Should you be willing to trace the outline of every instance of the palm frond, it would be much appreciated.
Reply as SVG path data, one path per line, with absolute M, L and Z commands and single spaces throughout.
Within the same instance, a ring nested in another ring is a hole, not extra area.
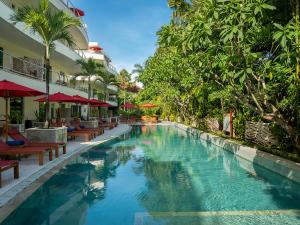
M 55 47 L 54 41 L 61 41 L 65 43 L 71 47 L 75 44 L 72 36 L 69 29 L 73 26 L 81 26 L 81 23 L 79 19 L 69 15 L 63 11 L 53 13 L 49 7 L 49 0 L 40 0 L 38 8 L 33 7 L 28 5 L 18 9 L 10 18 L 14 25 L 20 22 L 24 22 L 26 27 L 30 29 L 33 33 L 37 33 L 41 36 L 43 40 L 45 45 L 51 48 Z

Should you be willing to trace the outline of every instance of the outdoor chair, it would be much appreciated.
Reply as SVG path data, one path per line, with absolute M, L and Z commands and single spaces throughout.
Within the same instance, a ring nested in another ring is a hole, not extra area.
M 3 172 L 12 168 L 14 169 L 14 179 L 18 179 L 19 177 L 19 162 L 15 160 L 1 160 L 0 163 L 0 189 L 2 186 L 2 176 L 1 178 L 2 172 Z
M 53 161 L 53 157 L 52 148 L 38 147 L 28 147 L 24 146 L 16 147 L 11 147 L 6 144 L 1 140 L 0 141 L 0 155 L 12 155 L 16 156 L 27 155 L 36 155 L 38 159 L 38 163 L 39 165 L 43 165 L 44 163 L 44 153 L 47 152 L 48 152 L 49 156 L 49 161 Z
M 98 123 L 100 128 L 106 129 L 105 128 L 109 129 L 113 129 L 114 128 L 114 124 L 112 123 L 104 123 L 101 118 L 100 118 Z
M 75 128 L 68 127 L 67 130 L 67 134 L 68 138 L 75 139 L 77 137 L 83 137 L 86 142 L 89 141 L 93 138 L 93 135 L 89 132 L 83 131 L 79 131 L 75 130 Z
M 20 141 L 23 141 L 25 146 L 32 147 L 46 147 L 51 148 L 55 150 L 55 156 L 56 158 L 59 157 L 59 148 L 62 147 L 63 153 L 64 154 L 66 154 L 66 143 L 61 142 L 57 143 L 51 142 L 39 142 L 31 141 L 24 136 L 16 129 L 8 131 L 8 134 L 12 139 Z

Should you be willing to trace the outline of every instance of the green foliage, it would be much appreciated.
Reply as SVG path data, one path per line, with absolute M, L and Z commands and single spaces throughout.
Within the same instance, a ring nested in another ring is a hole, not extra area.
M 234 118 L 233 121 L 233 126 L 235 133 L 236 136 L 243 139 L 245 135 L 245 131 L 246 125 L 245 127 L 246 119 L 243 114 L 244 113 L 237 113 Z
M 139 101 L 153 101 L 159 105 L 163 117 L 182 118 L 183 121 L 199 121 L 207 117 L 216 117 L 221 120 L 223 114 L 232 111 L 237 112 L 234 124 L 237 134 L 243 138 L 246 120 L 262 121 L 275 123 L 287 133 L 294 147 L 300 149 L 300 128 L 299 124 L 300 94 L 299 68 L 300 58 L 300 44 L 299 1 L 292 1 L 292 4 L 269 0 L 219 0 L 215 1 L 207 0 L 195 0 L 191 1 L 177 0 L 171 0 L 169 4 L 174 13 L 170 23 L 162 27 L 158 33 L 158 47 L 154 55 L 145 62 L 145 68 L 139 75 L 139 81 L 144 84 L 144 88 L 138 95 Z M 282 5 L 292 10 L 282 10 Z
M 15 111 L 11 111 L 9 116 L 8 117 L 10 121 L 10 123 L 21 124 L 23 119 L 22 113 L 21 115 L 19 112 Z

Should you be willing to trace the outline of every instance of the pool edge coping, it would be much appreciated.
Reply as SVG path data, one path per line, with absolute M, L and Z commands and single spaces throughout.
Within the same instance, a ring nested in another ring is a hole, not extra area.
M 172 122 L 175 127 L 183 130 L 200 139 L 229 151 L 236 155 L 253 163 L 261 166 L 269 170 L 289 179 L 295 182 L 300 183 L 300 163 L 295 162 L 270 153 L 264 152 L 255 148 L 240 144 L 219 136 L 202 131 L 188 126 L 180 123 Z
M 10 189 L 3 193 L 0 197 L 0 224 L 17 208 L 34 192 L 61 169 L 66 165 L 73 159 L 83 153 L 88 151 L 94 147 L 98 145 L 107 143 L 120 137 L 123 135 L 127 134 L 132 130 L 132 126 L 128 125 L 127 129 L 122 130 L 121 132 L 116 135 L 108 137 L 104 140 L 98 140 L 87 142 L 79 142 L 80 147 L 79 147 L 72 152 L 63 156 L 46 164 L 37 171 L 23 179 L 23 180 L 16 184 Z M 90 143 L 87 145 L 83 144 L 85 143 Z

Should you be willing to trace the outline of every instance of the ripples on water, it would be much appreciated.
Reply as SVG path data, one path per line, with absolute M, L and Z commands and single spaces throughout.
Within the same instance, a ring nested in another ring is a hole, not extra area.
M 294 183 L 208 143 L 187 136 L 184 132 L 171 127 L 137 126 L 133 130 L 129 137 L 121 137 L 120 141 L 98 147 L 81 155 L 50 179 L 19 207 L 3 224 L 8 225 L 24 225 L 57 224 L 71 225 L 75 224 L 104 225 L 166 225 L 245 224 L 300 224 L 300 213 L 296 210 L 300 208 L 299 185 Z

